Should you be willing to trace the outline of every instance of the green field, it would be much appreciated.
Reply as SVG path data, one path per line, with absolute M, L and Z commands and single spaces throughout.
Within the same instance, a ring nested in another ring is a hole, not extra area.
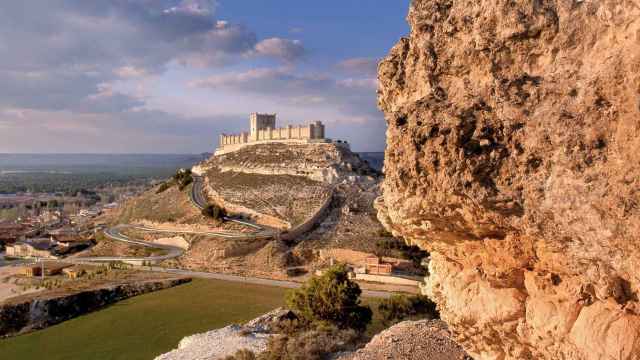
M 286 289 L 212 280 L 196 280 L 192 283 L 154 293 L 143 295 L 120 302 L 105 309 L 29 334 L 0 341 L 0 359 L 18 359 L 23 360 L 36 359 L 59 360 L 85 359 L 98 360 L 102 359 L 147 360 L 177 347 L 179 341 L 186 336 L 219 328 L 232 323 L 242 323 L 282 305 Z M 369 336 L 381 330 L 380 322 L 374 317 L 374 322 L 368 331 Z M 375 300 L 367 300 L 371 304 L 375 314 Z
M 107 308 L 33 333 L 0 341 L 0 360 L 17 359 L 23 360 L 34 359 L 61 360 L 78 359 L 121 359 L 125 360 L 144 359 L 152 359 L 156 356 L 177 347 L 179 341 L 185 336 L 249 320 L 282 305 L 285 289 L 279 288 L 209 280 L 195 280 L 191 283 L 170 289 L 125 300 Z

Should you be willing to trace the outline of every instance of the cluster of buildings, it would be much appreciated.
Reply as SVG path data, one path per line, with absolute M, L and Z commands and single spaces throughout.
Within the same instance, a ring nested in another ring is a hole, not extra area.
M 22 274 L 29 277 L 53 276 L 65 274 L 69 279 L 76 279 L 85 276 L 102 273 L 105 268 L 104 266 L 77 264 L 76 265 L 62 262 L 41 262 L 36 264 L 25 266 L 21 270 Z
M 219 145 L 214 155 L 220 155 L 237 150 L 247 145 L 259 143 L 272 142 L 299 143 L 314 143 L 331 142 L 325 136 L 325 125 L 319 120 L 307 125 L 276 127 L 276 114 L 270 114 L 252 113 L 250 116 L 250 131 L 232 135 L 221 134 L 219 138 Z M 348 146 L 347 142 L 339 142 L 343 146 Z
M 77 234 L 75 235 L 63 235 L 51 236 L 47 238 L 33 238 L 21 240 L 5 246 L 6 256 L 16 258 L 35 258 L 54 259 L 68 255 L 85 249 L 92 245 L 92 241 L 90 237 Z
M 348 249 L 340 249 L 335 248 L 319 250 L 318 256 L 321 260 L 326 261 L 331 265 L 335 263 L 340 263 L 347 264 L 351 270 L 350 278 L 362 281 L 404 286 L 419 287 L 423 277 L 415 275 L 415 267 L 412 261 L 402 259 L 376 256 L 370 253 L 356 251 Z M 317 273 L 322 273 L 322 270 Z

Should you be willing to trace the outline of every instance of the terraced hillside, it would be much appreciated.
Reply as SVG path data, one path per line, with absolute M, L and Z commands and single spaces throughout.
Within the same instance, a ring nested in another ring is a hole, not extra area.
M 192 168 L 193 175 L 198 176 L 197 187 L 207 202 L 221 206 L 232 216 L 240 216 L 270 228 L 278 228 L 283 232 L 274 238 L 228 238 L 217 236 L 175 234 L 131 233 L 130 236 L 154 242 L 159 241 L 188 244 L 182 257 L 165 262 L 166 266 L 196 270 L 220 272 L 275 278 L 287 278 L 291 269 L 307 268 L 311 272 L 319 264 L 317 257 L 319 249 L 334 247 L 373 252 L 376 241 L 387 237 L 376 217 L 372 204 L 378 193 L 380 174 L 344 144 L 273 144 L 250 145 L 233 153 L 212 157 Z M 160 192 L 158 187 L 131 201 L 121 211 L 113 223 L 137 223 L 153 228 L 161 227 L 166 230 L 186 228 L 199 229 L 208 225 L 236 233 L 256 230 L 239 228 L 231 222 L 213 225 L 190 200 L 192 184 L 179 191 L 176 185 Z
M 302 176 L 249 174 L 235 171 L 222 172 L 217 168 L 212 168 L 207 173 L 207 184 L 226 202 L 235 204 L 254 210 L 259 213 L 275 217 L 289 223 L 291 227 L 300 224 L 320 208 L 331 194 L 331 190 L 326 184 L 308 179 Z

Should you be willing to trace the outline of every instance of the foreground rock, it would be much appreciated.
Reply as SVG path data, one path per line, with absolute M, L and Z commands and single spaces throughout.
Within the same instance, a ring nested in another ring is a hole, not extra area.
M 385 360 L 389 359 L 402 360 L 464 360 L 471 359 L 457 343 L 451 339 L 450 334 L 445 323 L 438 320 L 422 320 L 418 321 L 406 321 L 393 326 L 377 335 L 363 348 L 352 354 L 341 356 L 337 360 Z
M 274 335 L 270 333 L 273 324 L 288 316 L 290 312 L 286 310 L 276 309 L 249 322 L 242 326 L 234 324 L 223 328 L 207 332 L 186 337 L 181 340 L 177 349 L 157 357 L 156 360 L 206 360 L 223 358 L 235 354 L 238 350 L 245 349 L 258 353 L 265 351 L 269 338 Z
M 379 201 L 380 219 L 389 229 L 433 253 L 426 292 L 438 304 L 456 339 L 477 359 L 640 359 L 640 310 L 638 301 L 640 254 L 637 238 L 640 231 L 640 19 L 639 1 L 503 0 L 456 1 L 446 0 L 414 0 L 408 19 L 412 28 L 411 37 L 400 41 L 379 67 L 380 88 L 379 103 L 388 123 L 383 201 Z

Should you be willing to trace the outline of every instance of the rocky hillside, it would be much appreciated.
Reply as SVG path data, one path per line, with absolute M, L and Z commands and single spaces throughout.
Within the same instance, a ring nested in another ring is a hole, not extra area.
M 377 171 L 370 167 L 368 163 L 344 146 L 332 143 L 306 144 L 293 144 L 273 143 L 247 146 L 237 151 L 227 154 L 213 157 L 196 168 L 203 173 L 214 167 L 219 168 L 222 172 L 230 171 L 268 175 L 286 175 L 303 176 L 315 181 L 330 183 L 362 177 L 377 175 Z
M 391 231 L 433 252 L 426 292 L 438 303 L 457 340 L 477 359 L 638 359 L 640 352 L 640 308 L 638 304 L 640 249 L 637 239 L 640 231 L 640 5 L 639 1 L 512 0 L 414 0 L 409 15 L 411 36 L 401 40 L 379 66 L 379 103 L 388 123 L 385 175 L 379 217 Z
M 417 321 L 405 321 L 390 327 L 378 334 L 363 348 L 353 353 L 340 356 L 337 360 L 379 360 L 396 359 L 411 360 L 415 359 L 442 360 L 472 360 L 459 345 L 451 339 L 446 324 L 440 320 L 421 320 Z

